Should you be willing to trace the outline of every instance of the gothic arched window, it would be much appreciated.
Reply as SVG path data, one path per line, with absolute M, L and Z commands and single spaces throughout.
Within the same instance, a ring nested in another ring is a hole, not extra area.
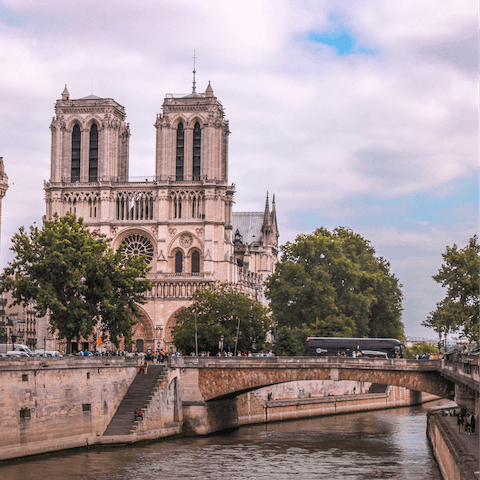
M 193 134 L 193 181 L 200 180 L 201 162 L 201 131 L 199 123 L 197 122 L 194 127 Z
M 175 273 L 182 273 L 183 271 L 183 255 L 181 251 L 177 251 L 175 255 Z
M 177 130 L 176 156 L 176 180 L 181 182 L 184 178 L 184 128 L 183 123 L 179 123 Z
M 89 182 L 94 182 L 98 181 L 98 129 L 96 124 L 92 124 L 90 131 L 89 159 Z
M 71 172 L 71 182 L 80 182 L 80 161 L 81 139 L 81 132 L 79 124 L 75 124 L 73 128 L 72 135 L 72 149 Z
M 191 259 L 191 269 L 192 273 L 200 273 L 200 256 L 199 252 L 195 250 L 192 254 Z

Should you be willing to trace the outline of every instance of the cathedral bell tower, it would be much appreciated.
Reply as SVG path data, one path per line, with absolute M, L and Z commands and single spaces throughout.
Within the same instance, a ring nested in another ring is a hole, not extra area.
M 115 180 L 128 181 L 128 168 L 129 128 L 125 121 L 125 108 L 112 99 L 99 97 L 91 95 L 78 99 L 71 99 L 66 85 L 61 100 L 57 100 L 55 107 L 56 115 L 51 122 L 52 140 L 52 153 L 50 182 L 55 183 L 88 183 Z

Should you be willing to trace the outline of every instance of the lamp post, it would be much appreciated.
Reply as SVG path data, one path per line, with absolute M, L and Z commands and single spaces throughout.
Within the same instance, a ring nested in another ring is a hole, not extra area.
M 237 352 L 238 341 L 239 335 L 240 317 L 239 318 L 238 316 L 237 330 L 235 340 L 235 351 L 234 355 L 236 358 Z
M 196 311 L 195 313 L 195 354 L 197 358 L 198 356 L 198 344 L 197 327 L 197 320 Z

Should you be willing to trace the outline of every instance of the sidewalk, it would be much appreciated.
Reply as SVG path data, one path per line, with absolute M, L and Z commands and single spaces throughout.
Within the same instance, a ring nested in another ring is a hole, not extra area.
M 472 456 L 474 463 L 476 467 L 475 473 L 479 475 L 480 468 L 479 467 L 479 430 L 477 425 L 475 429 L 475 434 L 469 435 L 462 433 L 460 434 L 458 430 L 457 417 L 453 416 L 442 416 L 441 418 L 444 423 L 449 429 L 451 435 L 458 443 L 464 452 L 465 453 Z

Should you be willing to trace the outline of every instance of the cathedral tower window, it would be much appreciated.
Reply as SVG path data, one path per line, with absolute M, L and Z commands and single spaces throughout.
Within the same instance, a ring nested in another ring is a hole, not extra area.
M 98 129 L 96 124 L 92 124 L 90 131 L 89 159 L 89 182 L 94 182 L 98 181 Z
M 183 271 L 183 255 L 181 251 L 177 251 L 175 255 L 175 273 L 182 273 Z
M 191 258 L 191 269 L 192 273 L 200 273 L 200 256 L 199 252 L 195 250 L 196 251 L 193 251 Z
M 177 130 L 176 156 L 176 181 L 183 181 L 184 177 L 184 128 L 183 123 L 179 123 Z
M 193 180 L 196 181 L 200 180 L 201 158 L 201 131 L 199 123 L 197 122 L 194 127 L 193 134 Z
M 81 139 L 81 132 L 79 124 L 75 124 L 73 128 L 72 135 L 72 150 L 71 173 L 71 182 L 80 182 L 80 161 Z

